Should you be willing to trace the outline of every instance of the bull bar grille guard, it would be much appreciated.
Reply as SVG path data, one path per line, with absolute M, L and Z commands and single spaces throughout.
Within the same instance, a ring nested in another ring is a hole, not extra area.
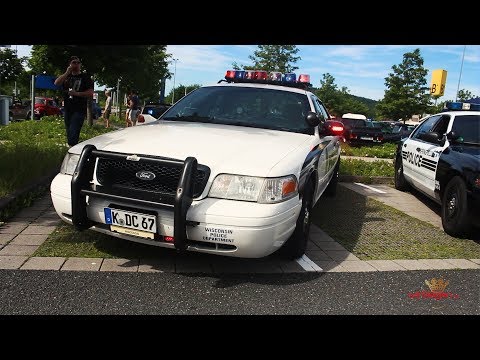
M 103 158 L 127 161 L 128 154 L 97 150 L 94 145 L 86 145 L 83 149 L 78 162 L 71 181 L 72 221 L 75 228 L 80 231 L 85 230 L 93 226 L 94 222 L 88 219 L 86 197 L 98 197 L 116 201 L 125 201 L 131 204 L 153 206 L 173 210 L 174 214 L 174 245 L 177 250 L 185 250 L 187 246 L 186 226 L 189 224 L 186 219 L 187 212 L 193 200 L 194 185 L 194 181 L 197 171 L 198 163 L 195 157 L 188 157 L 183 161 L 156 157 L 142 156 L 139 158 L 163 165 L 174 165 L 182 168 L 174 200 L 174 205 L 153 201 L 131 198 L 102 191 L 92 190 L 92 182 L 97 158 Z

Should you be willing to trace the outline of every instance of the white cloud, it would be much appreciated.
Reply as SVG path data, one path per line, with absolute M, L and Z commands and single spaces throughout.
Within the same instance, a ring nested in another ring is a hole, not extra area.
M 372 46 L 368 45 L 341 45 L 343 46 L 338 46 L 331 49 L 326 52 L 326 55 L 329 56 L 347 57 L 353 59 L 359 60 L 364 58 L 367 55 L 368 51 L 372 49 Z
M 352 87 L 348 87 L 350 91 L 350 94 L 363 97 L 368 98 L 375 100 L 379 100 L 383 98 L 384 94 L 384 90 L 385 89 L 360 86 L 350 86 Z
M 169 45 L 167 48 L 167 52 L 172 54 L 172 58 L 179 59 L 177 63 L 177 69 L 193 70 L 197 70 L 205 72 L 213 72 L 218 73 L 219 69 L 223 69 L 230 68 L 232 63 L 235 59 L 231 55 L 227 54 L 219 49 L 219 46 L 201 45 Z M 173 65 L 172 63 L 170 66 L 172 72 Z

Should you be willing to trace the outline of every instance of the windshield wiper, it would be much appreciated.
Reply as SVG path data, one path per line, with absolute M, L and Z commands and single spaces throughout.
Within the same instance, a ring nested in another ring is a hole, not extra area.
M 466 141 L 459 143 L 461 144 L 472 145 L 476 146 L 480 146 L 480 143 L 472 142 L 464 142 Z
M 204 116 L 193 115 L 189 115 L 187 116 L 173 116 L 161 118 L 158 120 L 165 120 L 184 121 L 192 121 L 207 122 L 211 122 L 216 118 L 212 117 Z

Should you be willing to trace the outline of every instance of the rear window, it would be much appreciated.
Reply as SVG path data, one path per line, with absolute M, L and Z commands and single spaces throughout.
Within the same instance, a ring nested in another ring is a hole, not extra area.
M 366 125 L 366 121 L 357 119 L 346 119 L 342 118 L 342 120 L 343 124 L 347 126 L 352 128 L 361 127 L 365 127 Z
M 480 144 L 480 115 L 457 115 L 454 120 L 452 131 L 454 131 L 463 138 L 463 143 L 469 143 Z

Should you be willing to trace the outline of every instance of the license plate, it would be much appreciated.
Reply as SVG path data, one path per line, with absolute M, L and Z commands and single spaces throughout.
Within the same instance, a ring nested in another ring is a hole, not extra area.
M 110 225 L 111 231 L 114 231 L 136 236 L 154 239 L 154 235 L 157 231 L 156 220 L 156 216 L 154 215 L 145 214 L 111 208 L 104 208 L 105 223 Z
M 362 140 L 373 140 L 373 137 L 361 137 Z

